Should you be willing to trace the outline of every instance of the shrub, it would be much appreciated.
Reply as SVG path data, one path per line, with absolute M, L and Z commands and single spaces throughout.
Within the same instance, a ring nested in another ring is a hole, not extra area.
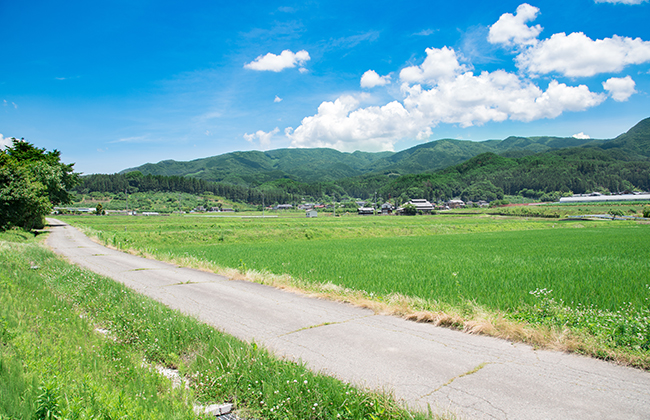
M 404 206 L 404 214 L 407 215 L 416 215 L 417 211 L 417 209 L 415 205 L 409 203 Z

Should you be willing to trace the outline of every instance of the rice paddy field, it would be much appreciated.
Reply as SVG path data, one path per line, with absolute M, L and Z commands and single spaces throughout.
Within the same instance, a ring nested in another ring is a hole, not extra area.
M 279 275 L 287 274 L 301 284 L 315 284 L 355 290 L 374 300 L 389 300 L 395 293 L 415 300 L 414 310 L 452 310 L 469 306 L 501 314 L 507 317 L 558 328 L 570 327 L 600 338 L 610 347 L 650 354 L 649 314 L 650 310 L 650 225 L 635 221 L 595 221 L 452 214 L 414 217 L 374 216 L 320 217 L 316 219 L 289 217 L 224 217 L 188 216 L 146 217 L 111 216 L 71 216 L 63 218 L 113 247 L 132 250 L 166 260 L 188 259 L 236 269 L 243 273 L 252 270 Z

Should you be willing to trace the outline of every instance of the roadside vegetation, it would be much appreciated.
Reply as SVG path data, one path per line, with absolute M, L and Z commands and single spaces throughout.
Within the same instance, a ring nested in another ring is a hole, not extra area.
M 66 217 L 66 221 L 77 225 L 109 246 L 160 259 L 221 273 L 233 278 L 242 278 L 349 302 L 412 319 L 529 343 L 541 347 L 578 352 L 650 370 L 650 290 L 647 285 L 650 271 L 650 253 L 646 245 L 650 239 L 650 226 L 631 221 L 563 221 L 555 219 L 450 214 L 418 217 L 335 217 L 313 219 L 280 217 L 271 219 L 247 218 L 179 217 L 138 218 L 130 217 Z
M 427 419 L 435 416 L 409 412 L 385 394 L 363 391 L 327 376 L 315 374 L 302 365 L 274 357 L 254 343 L 243 342 L 170 309 L 111 280 L 68 264 L 41 246 L 32 234 L 19 230 L 10 230 L 0 234 L 0 419 L 101 419 L 118 418 L 141 419 L 199 419 L 193 408 L 195 404 L 232 402 L 241 418 L 272 419 L 311 419 L 334 418 L 359 419 Z M 183 380 L 174 381 L 158 372 L 161 368 L 176 369 Z

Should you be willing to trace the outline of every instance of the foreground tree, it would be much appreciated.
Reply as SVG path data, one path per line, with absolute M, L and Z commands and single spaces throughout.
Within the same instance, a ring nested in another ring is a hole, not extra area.
M 56 150 L 48 152 L 44 149 L 37 148 L 28 142 L 13 138 L 13 146 L 7 146 L 4 150 L 0 150 L 0 229 L 5 230 L 12 227 L 20 227 L 27 230 L 44 227 L 44 217 L 51 212 L 53 205 L 71 204 L 71 194 L 67 191 L 79 183 L 79 175 L 73 172 L 73 164 L 65 164 L 60 161 L 60 152 Z

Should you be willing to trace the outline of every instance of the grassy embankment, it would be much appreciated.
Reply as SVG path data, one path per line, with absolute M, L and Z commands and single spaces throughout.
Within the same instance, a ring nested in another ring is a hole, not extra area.
M 117 283 L 64 262 L 43 247 L 28 233 L 12 231 L 0 234 L 0 419 L 86 419 L 109 418 L 150 419 L 195 419 L 193 403 L 234 402 L 240 415 L 261 419 L 319 419 L 323 418 L 376 419 L 431 418 L 425 414 L 410 414 L 386 395 L 362 391 L 326 376 L 314 374 L 301 365 L 276 358 L 255 344 L 240 341 L 138 294 Z M 172 381 L 157 372 L 156 367 L 176 368 L 187 381 L 187 386 L 173 386 Z
M 479 216 L 449 216 L 427 217 L 354 217 L 311 219 L 250 219 L 183 217 L 152 218 L 96 217 L 66 218 L 109 245 L 165 260 L 218 272 L 234 278 L 244 278 L 285 288 L 292 288 L 369 307 L 381 312 L 530 343 L 538 346 L 578 352 L 650 369 L 650 291 L 647 285 L 650 272 L 650 226 L 620 221 L 567 221 Z

